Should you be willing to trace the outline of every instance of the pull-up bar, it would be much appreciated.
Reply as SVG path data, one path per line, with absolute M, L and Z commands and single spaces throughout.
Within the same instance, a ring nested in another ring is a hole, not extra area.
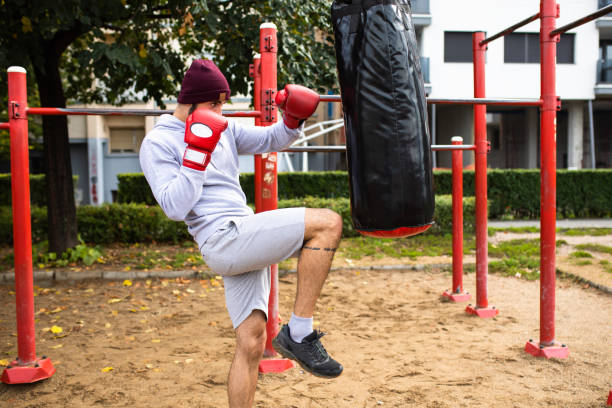
M 335 146 L 292 146 L 287 148 L 282 151 L 284 152 L 342 152 L 346 151 L 346 145 L 337 145 Z M 431 145 L 431 150 L 438 151 L 475 150 L 475 145 L 451 144 L 453 145 Z
M 31 107 L 26 109 L 27 114 L 32 115 L 91 115 L 114 116 L 158 116 L 164 114 L 173 114 L 173 110 L 139 109 L 96 108 L 57 108 L 53 107 L 49 108 L 43 107 Z M 261 111 L 222 111 L 223 115 L 229 117 L 261 117 Z
M 499 98 L 501 99 L 481 98 L 427 98 L 427 103 L 432 104 L 452 104 L 475 105 L 479 105 L 483 104 L 490 105 L 500 105 L 523 106 L 541 106 L 543 102 L 539 99 L 531 99 L 527 98 L 523 99 L 507 99 Z M 341 102 L 341 95 L 320 95 L 320 102 Z
M 564 26 L 558 28 L 550 32 L 550 35 L 553 36 L 564 33 L 574 28 L 584 24 L 604 15 L 612 12 L 612 4 L 604 7 L 595 12 L 590 14 Z
M 479 44 L 482 46 L 499 38 L 511 33 L 520 28 L 540 18 L 540 12 L 534 15 L 512 26 L 511 26 L 504 30 L 490 37 L 483 40 Z

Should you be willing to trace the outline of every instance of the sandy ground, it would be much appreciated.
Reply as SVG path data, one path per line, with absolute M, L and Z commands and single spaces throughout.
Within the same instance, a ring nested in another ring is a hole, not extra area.
M 489 276 L 489 301 L 502 312 L 494 319 L 482 319 L 464 314 L 465 305 L 440 301 L 440 293 L 450 285 L 450 274 L 433 269 L 422 271 L 363 271 L 347 270 L 332 272 L 319 303 L 315 325 L 329 334 L 322 339 L 329 352 L 346 367 L 342 376 L 334 380 L 319 379 L 295 368 L 280 374 L 260 375 L 256 397 L 256 407 L 604 407 L 612 382 L 612 296 L 565 280 L 557 281 L 557 339 L 570 347 L 569 360 L 547 360 L 530 356 L 522 350 L 528 338 L 538 338 L 538 283 L 512 278 Z M 226 407 L 226 379 L 235 343 L 218 280 L 179 280 L 134 281 L 131 287 L 118 282 L 92 281 L 36 288 L 37 353 L 49 355 L 58 370 L 52 378 L 33 385 L 0 385 L 0 407 Z M 16 356 L 14 301 L 10 286 L 0 286 L 0 360 Z M 296 279 L 295 274 L 280 276 L 280 313 L 285 317 L 290 314 Z M 465 277 L 465 287 L 474 290 L 474 274 Z M 63 332 L 54 334 L 49 328 L 61 327 Z

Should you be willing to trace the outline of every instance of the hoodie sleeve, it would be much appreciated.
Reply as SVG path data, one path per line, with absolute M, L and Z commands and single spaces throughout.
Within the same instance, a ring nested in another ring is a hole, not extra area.
M 265 127 L 249 126 L 242 125 L 236 122 L 230 122 L 235 139 L 238 154 L 256 154 L 279 151 L 291 145 L 300 135 L 303 125 L 296 129 L 289 129 L 281 120 L 274 125 Z
M 171 148 L 155 141 L 145 138 L 141 146 L 139 157 L 142 170 L 158 203 L 169 218 L 176 221 L 183 221 L 200 198 L 206 178 L 206 171 L 199 171 L 181 165 L 181 162 Z

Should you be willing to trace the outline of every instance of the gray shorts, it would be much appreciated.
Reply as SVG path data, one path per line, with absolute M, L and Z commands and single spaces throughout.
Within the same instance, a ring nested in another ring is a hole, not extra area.
M 298 256 L 303 245 L 305 222 L 305 208 L 290 208 L 263 212 L 251 216 L 234 218 L 208 238 L 200 249 L 204 259 L 213 272 L 223 276 L 227 309 L 235 329 L 255 310 L 262 310 L 267 317 L 270 286 L 270 277 L 269 266 L 291 257 Z

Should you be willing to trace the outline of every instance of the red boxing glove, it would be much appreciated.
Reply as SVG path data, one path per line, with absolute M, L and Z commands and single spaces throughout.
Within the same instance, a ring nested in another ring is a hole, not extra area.
M 276 94 L 275 101 L 276 105 L 283 111 L 283 120 L 287 127 L 291 129 L 295 129 L 300 126 L 302 122 L 313 114 L 317 107 L 320 99 L 318 94 L 310 89 L 300 85 L 288 84 L 285 88 Z
M 183 165 L 190 168 L 201 171 L 205 170 L 210 161 L 212 153 L 221 137 L 221 133 L 227 128 L 228 122 L 226 118 L 210 110 L 201 108 L 196 110 L 187 117 L 184 142 L 188 143 L 183 158 Z

